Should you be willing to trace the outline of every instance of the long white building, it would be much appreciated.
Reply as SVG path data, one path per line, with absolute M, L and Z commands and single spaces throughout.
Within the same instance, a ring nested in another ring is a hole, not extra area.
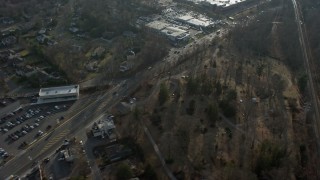
M 68 86 L 53 87 L 47 88 L 41 88 L 39 92 L 39 95 L 37 103 L 38 104 L 48 103 L 57 102 L 67 101 L 76 100 L 79 98 L 79 85 L 72 85 Z

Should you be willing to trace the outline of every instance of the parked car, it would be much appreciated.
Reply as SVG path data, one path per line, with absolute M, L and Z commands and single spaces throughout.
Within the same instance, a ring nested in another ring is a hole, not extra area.
M 47 131 L 51 129 L 53 127 L 50 125 L 49 124 L 46 128 Z
M 35 137 L 39 137 L 43 135 L 43 132 L 40 130 L 39 130 L 36 135 Z

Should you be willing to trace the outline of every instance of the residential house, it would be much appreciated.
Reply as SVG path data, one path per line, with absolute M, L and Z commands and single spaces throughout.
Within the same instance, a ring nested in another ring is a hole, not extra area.
M 92 58 L 98 59 L 102 58 L 106 50 L 106 49 L 100 46 L 96 48 L 91 55 Z
M 13 45 L 17 43 L 17 38 L 14 36 L 9 36 L 7 37 L 6 37 L 1 40 L 1 46 L 8 47 Z

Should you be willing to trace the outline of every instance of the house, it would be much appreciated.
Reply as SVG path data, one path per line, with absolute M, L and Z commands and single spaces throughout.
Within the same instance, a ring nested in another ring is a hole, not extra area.
M 49 39 L 49 37 L 43 34 L 41 34 L 37 36 L 36 39 L 40 44 L 45 44 Z
M 44 34 L 48 31 L 47 30 L 46 28 L 42 28 L 38 31 L 38 34 L 42 35 L 40 34 Z
M 255 103 L 259 103 L 260 102 L 260 98 L 254 98 L 256 97 L 252 98 L 252 102 Z
M 98 69 L 98 64 L 95 60 L 95 62 L 88 63 L 85 67 L 88 72 L 96 72 Z
M 10 36 L 3 38 L 1 41 L 1 46 L 11 46 L 17 43 L 17 38 L 14 36 Z
M 75 33 L 74 34 L 79 32 L 81 30 L 79 28 L 75 27 L 70 27 L 69 30 L 71 33 Z
M 127 61 L 130 61 L 134 59 L 136 54 L 133 50 L 129 50 L 131 51 L 128 51 L 126 57 Z
M 124 72 L 129 70 L 132 69 L 133 65 L 132 61 L 131 63 L 127 61 L 125 61 L 121 63 L 119 69 L 120 72 Z
M 36 24 L 33 22 L 28 22 L 26 23 L 25 23 L 19 26 L 19 28 L 21 32 L 21 34 L 25 34 L 32 30 L 35 26 Z
M 1 34 L 0 36 L 4 37 L 9 36 L 13 36 L 17 34 L 20 30 L 20 29 L 19 27 L 11 26 L 13 27 L 9 27 L 5 29 L 3 29 L 1 30 Z
M 14 20 L 10 17 L 1 17 L 0 20 L 1 23 L 7 25 L 13 24 L 14 22 Z
M 72 162 L 74 159 L 74 157 L 69 150 L 62 150 L 61 152 L 60 150 L 61 158 L 58 160 L 64 160 L 68 162 Z
M 100 46 L 96 48 L 91 55 L 91 57 L 97 59 L 102 58 L 102 57 L 104 54 L 106 50 L 106 49 Z

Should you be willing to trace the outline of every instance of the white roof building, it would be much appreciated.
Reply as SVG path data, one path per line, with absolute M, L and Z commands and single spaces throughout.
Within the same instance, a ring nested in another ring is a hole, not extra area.
M 37 104 L 49 103 L 56 102 L 69 101 L 73 100 L 77 100 L 79 97 L 79 85 L 72 85 L 68 86 L 64 86 L 47 88 L 41 88 L 39 92 L 39 95 Z
M 203 27 L 207 27 L 213 24 L 209 21 L 203 21 L 199 19 L 191 19 L 187 21 L 188 23 L 195 26 Z
M 188 0 L 191 1 L 197 4 L 204 1 L 210 4 L 224 7 L 228 7 L 228 6 L 236 4 L 247 0 Z
M 147 27 L 156 31 L 161 34 L 166 36 L 166 37 L 172 41 L 176 42 L 179 41 L 186 39 L 189 37 L 189 33 L 185 30 L 178 27 L 174 27 L 171 25 L 170 24 L 159 21 L 154 21 L 147 24 L 146 23 L 146 27 Z
M 194 18 L 195 17 L 193 17 L 189 15 L 185 15 L 177 18 L 179 19 L 177 20 L 186 21 L 187 21 Z
M 214 24 L 213 23 L 213 22 L 208 19 L 203 17 L 199 18 L 196 18 L 192 16 L 188 15 L 183 15 L 185 16 L 178 17 L 177 20 L 178 20 L 191 25 L 197 27 L 205 27 L 203 28 L 209 27 Z

